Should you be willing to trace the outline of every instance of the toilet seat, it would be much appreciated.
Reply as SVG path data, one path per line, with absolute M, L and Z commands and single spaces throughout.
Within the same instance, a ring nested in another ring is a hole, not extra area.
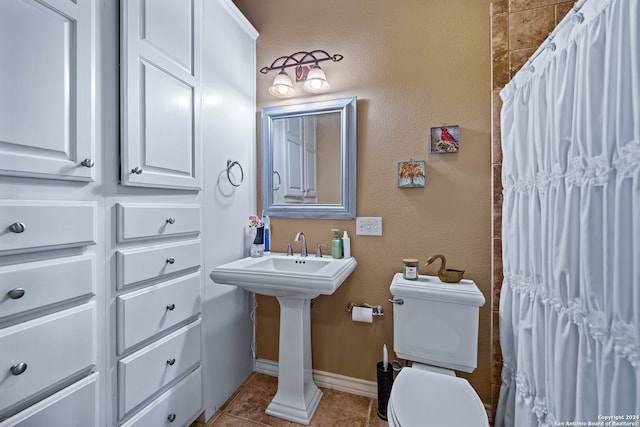
M 387 411 L 388 420 L 391 427 L 411 427 L 436 426 L 459 427 L 489 427 L 488 418 L 484 407 L 479 397 L 468 382 L 464 379 L 411 368 L 405 368 L 397 375 L 392 388 Z

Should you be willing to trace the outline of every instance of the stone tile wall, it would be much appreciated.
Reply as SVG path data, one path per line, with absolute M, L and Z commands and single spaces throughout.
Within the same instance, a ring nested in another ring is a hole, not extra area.
M 492 183 L 493 187 L 492 244 L 492 352 L 491 407 L 495 415 L 501 381 L 502 358 L 499 342 L 499 307 L 500 289 L 503 279 L 501 229 L 502 223 L 502 191 L 501 176 L 502 156 L 500 136 L 500 117 L 501 101 L 498 93 L 524 64 L 573 6 L 574 1 L 545 0 L 493 0 L 491 4 L 492 64 Z

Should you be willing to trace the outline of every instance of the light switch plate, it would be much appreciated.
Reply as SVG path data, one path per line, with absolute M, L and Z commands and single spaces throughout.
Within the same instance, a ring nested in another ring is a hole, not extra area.
M 382 217 L 356 217 L 356 235 L 382 236 Z

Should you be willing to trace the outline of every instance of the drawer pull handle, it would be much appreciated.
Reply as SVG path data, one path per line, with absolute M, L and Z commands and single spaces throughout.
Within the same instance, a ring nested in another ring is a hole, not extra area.
M 175 258 L 171 257 L 166 259 L 166 263 L 170 264 L 174 264 L 175 262 Z
M 25 231 L 26 227 L 26 226 L 24 223 L 20 222 L 15 222 L 8 227 L 11 232 L 16 233 L 21 233 Z
M 166 223 L 170 224 L 174 224 L 176 220 L 175 219 L 174 217 L 168 217 L 170 218 L 166 219 Z
M 137 175 L 139 175 L 144 171 L 138 165 L 131 170 L 131 173 L 133 173 Z
M 171 311 L 175 309 L 175 304 L 171 303 L 173 304 L 168 304 L 166 307 L 167 310 Z
M 176 360 L 175 358 L 170 358 L 172 359 L 168 359 L 166 363 L 170 366 L 173 366 L 175 364 Z
M 25 372 L 27 368 L 27 364 L 23 362 L 22 362 L 12 365 L 9 371 L 14 375 L 19 375 Z
M 9 298 L 14 299 L 19 299 L 24 296 L 25 292 L 26 291 L 22 288 L 14 288 L 16 289 L 9 290 L 8 293 Z
M 89 168 L 93 168 L 95 165 L 94 161 L 90 158 L 85 158 L 81 163 L 82 166 Z
M 173 414 L 169 414 L 169 416 L 167 418 L 169 422 L 174 422 L 176 418 L 176 414 L 172 413 Z

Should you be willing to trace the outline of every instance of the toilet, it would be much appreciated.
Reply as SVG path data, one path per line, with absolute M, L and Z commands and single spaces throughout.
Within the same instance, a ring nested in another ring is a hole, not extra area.
M 407 280 L 399 273 L 394 276 L 390 288 L 394 304 L 394 351 L 398 357 L 412 362 L 412 367 L 400 370 L 393 384 L 387 407 L 388 424 L 392 427 L 436 426 L 459 427 L 489 427 L 487 413 L 479 397 L 466 379 L 456 377 L 454 370 L 472 372 L 477 364 L 478 322 L 479 307 L 485 303 L 485 298 L 473 281 L 464 279 L 454 284 L 441 282 L 437 277 L 420 275 L 417 280 Z

